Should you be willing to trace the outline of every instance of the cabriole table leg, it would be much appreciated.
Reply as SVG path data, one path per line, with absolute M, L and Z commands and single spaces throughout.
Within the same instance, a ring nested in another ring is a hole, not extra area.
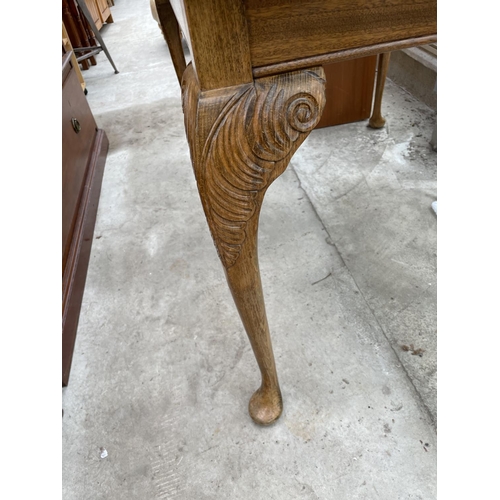
M 199 192 L 207 220 L 218 253 L 224 267 L 229 287 L 250 341 L 262 376 L 261 386 L 250 399 L 249 411 L 252 418 L 257 424 L 267 425 L 279 418 L 283 407 L 266 315 L 259 270 L 257 246 L 259 215 L 266 190 L 275 179 L 284 172 L 292 156 L 318 122 L 324 107 L 325 78 L 321 67 L 257 79 L 251 83 L 205 92 L 200 91 L 194 69 L 190 64 L 183 75 L 182 88 L 186 131 Z

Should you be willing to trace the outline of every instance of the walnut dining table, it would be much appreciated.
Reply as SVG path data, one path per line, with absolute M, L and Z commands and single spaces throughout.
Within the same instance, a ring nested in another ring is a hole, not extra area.
M 283 404 L 265 309 L 258 261 L 257 240 L 260 211 L 267 188 L 287 167 L 293 155 L 320 119 L 325 102 L 325 78 L 322 65 L 375 54 L 386 54 L 399 49 L 435 42 L 437 38 L 437 0 L 155 0 L 159 23 L 168 45 L 181 88 L 186 133 L 194 172 L 202 204 L 214 243 L 226 274 L 228 284 L 260 369 L 262 382 L 249 401 L 249 415 L 258 424 L 267 425 L 278 419 L 282 412 Z M 192 58 L 191 64 L 186 65 L 182 44 L 182 34 L 186 39 Z

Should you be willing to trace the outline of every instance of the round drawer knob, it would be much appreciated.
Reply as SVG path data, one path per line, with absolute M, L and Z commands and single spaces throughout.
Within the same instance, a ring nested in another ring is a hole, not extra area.
M 79 122 L 76 118 L 72 118 L 71 121 L 73 128 L 76 133 L 79 133 L 81 130 L 81 126 Z

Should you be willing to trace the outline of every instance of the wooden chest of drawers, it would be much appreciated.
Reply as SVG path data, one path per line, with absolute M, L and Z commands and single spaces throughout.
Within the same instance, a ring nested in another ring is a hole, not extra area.
M 106 134 L 98 128 L 80 84 L 71 59 L 71 52 L 63 54 L 62 65 L 62 379 L 63 385 L 67 385 L 68 381 L 80 310 L 90 253 L 104 167 L 108 146 Z

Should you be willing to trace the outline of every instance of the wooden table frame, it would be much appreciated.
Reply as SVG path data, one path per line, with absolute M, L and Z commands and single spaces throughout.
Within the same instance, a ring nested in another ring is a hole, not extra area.
M 194 171 L 205 215 L 233 297 L 254 352 L 262 377 L 261 386 L 250 399 L 249 414 L 256 423 L 266 425 L 279 419 L 283 406 L 263 298 L 257 250 L 259 215 L 266 190 L 275 179 L 284 172 L 295 152 L 318 122 L 325 103 L 323 64 L 435 42 L 437 38 L 436 0 L 300 0 L 155 0 L 159 22 L 170 50 L 177 76 L 181 85 L 186 132 Z M 380 57 L 376 102 L 380 103 L 389 56 Z M 186 37 L 192 56 L 192 64 L 186 65 L 182 48 L 180 30 Z M 383 126 L 379 103 L 370 124 L 375 127 Z

